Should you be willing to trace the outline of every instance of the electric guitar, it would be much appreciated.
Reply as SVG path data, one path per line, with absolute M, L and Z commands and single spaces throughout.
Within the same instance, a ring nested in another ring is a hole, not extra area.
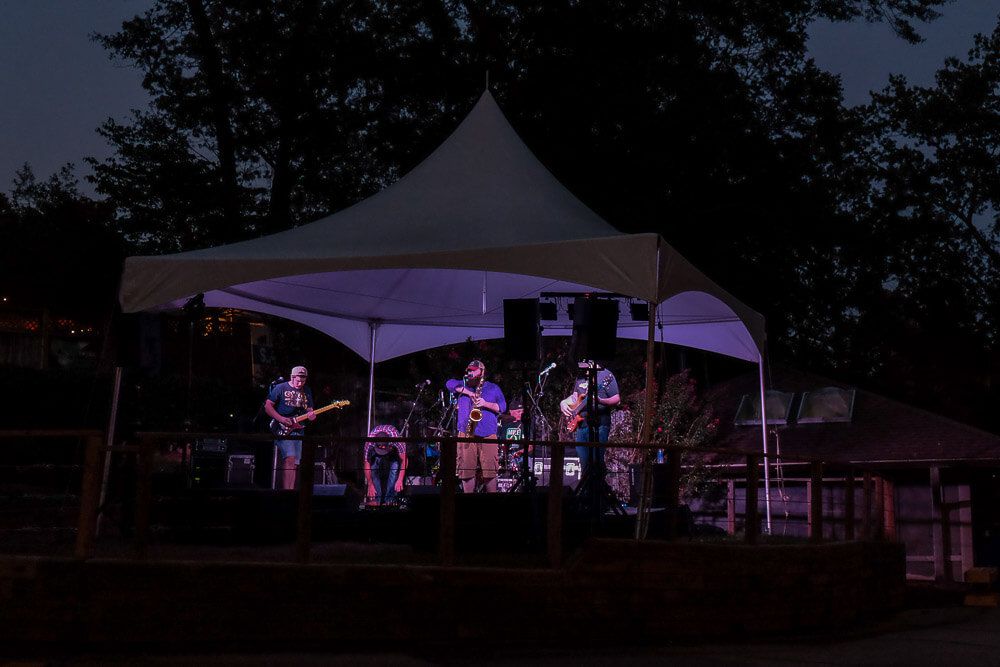
M 269 426 L 272 433 L 276 436 L 286 436 L 298 428 L 284 425 L 276 420 L 272 419 Z M 318 415 L 332 409 L 338 409 L 350 405 L 350 401 L 346 400 L 338 400 L 328 405 L 313 411 L 315 415 Z M 297 426 L 307 419 L 307 413 L 292 418 Z
M 576 402 L 571 405 L 571 415 L 567 420 L 565 428 L 567 433 L 574 433 L 578 427 L 585 419 L 580 413 L 587 408 L 587 400 L 588 393 L 581 394 Z M 607 388 L 614 376 L 610 372 L 602 383 L 599 390 Z

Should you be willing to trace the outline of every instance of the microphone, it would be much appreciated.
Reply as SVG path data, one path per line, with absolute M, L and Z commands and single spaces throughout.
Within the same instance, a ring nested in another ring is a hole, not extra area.
M 414 385 L 414 388 L 421 388 L 427 386 L 431 384 L 431 380 L 429 379 L 425 379 L 425 380 L 418 383 L 418 384 Z
M 552 363 L 539 373 L 539 377 L 541 377 L 549 373 L 549 372 L 557 367 L 557 363 L 556 362 L 552 362 Z

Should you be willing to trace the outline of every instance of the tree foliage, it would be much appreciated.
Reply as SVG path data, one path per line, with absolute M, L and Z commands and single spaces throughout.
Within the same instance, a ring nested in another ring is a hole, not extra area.
M 47 179 L 38 179 L 29 165 L 24 165 L 16 174 L 9 195 L 0 194 L 0 246 L 2 253 L 0 264 L 0 286 L 9 307 L 35 309 L 58 306 L 62 311 L 79 312 L 94 308 L 106 316 L 113 302 L 123 255 L 122 243 L 111 227 L 111 211 L 108 204 L 94 201 L 80 193 L 72 165 L 66 165 Z
M 878 386 L 932 408 L 938 391 L 955 397 L 946 410 L 962 417 L 984 413 L 962 392 L 951 391 L 974 373 L 977 387 L 988 387 L 996 372 L 997 219 L 997 33 L 978 38 L 968 60 L 948 60 L 931 88 L 912 87 L 898 77 L 866 107 L 844 108 L 839 80 L 807 58 L 808 27 L 816 19 L 884 21 L 904 40 L 919 41 L 919 24 L 936 18 L 944 0 L 795 0 L 783 3 L 632 0 L 593 2 L 334 0 L 161 0 L 113 34 L 96 36 L 115 59 L 141 69 L 152 106 L 101 126 L 115 154 L 93 164 L 95 185 L 115 207 L 116 223 L 134 251 L 163 252 L 201 247 L 281 230 L 341 209 L 393 182 L 437 146 L 480 94 L 486 79 L 518 132 L 559 179 L 623 232 L 657 231 L 715 280 L 766 316 L 774 358 Z

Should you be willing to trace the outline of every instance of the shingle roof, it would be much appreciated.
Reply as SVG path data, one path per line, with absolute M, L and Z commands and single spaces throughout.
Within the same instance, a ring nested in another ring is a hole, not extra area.
M 1000 459 L 1000 436 L 912 406 L 857 388 L 853 419 L 851 423 L 797 424 L 783 425 L 777 427 L 777 438 L 782 455 L 814 457 L 833 462 L 909 464 L 922 463 L 968 462 Z M 734 419 L 742 395 L 759 393 L 758 377 L 755 372 L 718 385 L 709 392 L 708 398 L 720 420 L 720 440 L 714 446 L 750 452 L 761 452 L 760 426 L 735 426 Z M 826 387 L 853 388 L 846 384 L 797 370 L 775 367 L 769 389 L 799 393 Z M 772 435 L 770 449 L 774 451 L 775 443 Z

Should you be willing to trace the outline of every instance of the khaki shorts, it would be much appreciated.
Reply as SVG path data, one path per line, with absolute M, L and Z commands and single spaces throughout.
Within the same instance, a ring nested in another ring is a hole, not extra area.
M 460 479 L 473 479 L 476 475 L 477 466 L 481 468 L 483 479 L 493 479 L 497 477 L 499 447 L 496 436 L 491 436 L 483 440 L 475 442 L 457 442 L 457 474 Z M 465 437 L 464 433 L 459 433 L 459 437 Z

